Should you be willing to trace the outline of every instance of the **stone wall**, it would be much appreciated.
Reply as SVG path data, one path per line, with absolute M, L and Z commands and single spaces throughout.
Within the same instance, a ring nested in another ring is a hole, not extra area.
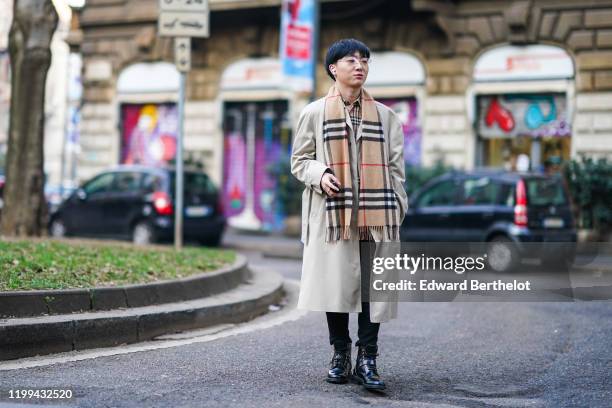
M 574 126 L 574 135 L 573 146 L 574 154 L 587 154 L 593 156 L 605 156 L 612 157 L 612 92 L 602 92 L 598 93 L 581 93 L 576 96 L 576 112 Z
M 608 122 L 612 79 L 612 0 L 591 1 L 563 0 L 438 1 L 416 0 L 409 2 L 389 0 L 367 2 L 330 0 L 322 3 L 321 44 L 318 55 L 321 62 L 328 45 L 339 37 L 363 38 L 374 51 L 392 50 L 412 52 L 424 61 L 427 72 L 423 146 L 424 163 L 431 163 L 441 151 L 451 164 L 470 167 L 474 161 L 474 143 L 468 119 L 465 93 L 470 87 L 474 61 L 483 51 L 499 45 L 542 43 L 562 46 L 575 58 L 576 70 L 575 132 L 572 144 L 573 153 L 610 153 L 608 141 L 612 131 Z M 188 108 L 185 147 L 204 157 L 219 182 L 221 168 L 221 139 L 219 106 L 216 102 L 221 74 L 229 64 L 242 58 L 258 56 L 278 56 L 279 14 L 278 1 L 271 1 L 237 2 L 211 1 L 211 38 L 193 40 L 193 69 L 188 76 Z M 80 20 L 83 31 L 82 50 L 86 72 L 89 66 L 99 64 L 96 76 L 85 77 L 85 104 L 93 106 L 114 105 L 116 79 L 123 68 L 135 62 L 164 60 L 172 61 L 172 41 L 156 37 L 157 0 L 89 0 Z M 80 175 L 89 167 L 98 169 L 103 163 L 89 156 L 86 147 L 100 127 L 86 123 L 90 121 L 116 120 L 116 116 L 83 116 L 83 146 Z M 320 63 L 317 74 L 318 94 L 323 95 L 331 83 Z M 96 156 L 110 159 L 110 165 L 117 162 L 115 142 L 107 141 L 107 152 Z M 108 137 L 118 139 L 116 124 L 103 125 Z

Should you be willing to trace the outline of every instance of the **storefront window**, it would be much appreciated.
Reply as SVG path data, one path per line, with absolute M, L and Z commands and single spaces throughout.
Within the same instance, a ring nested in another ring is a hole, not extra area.
M 223 194 L 224 214 L 230 218 L 231 225 L 249 229 L 278 230 L 282 228 L 286 210 L 281 207 L 278 196 L 279 179 L 273 176 L 273 167 L 288 161 L 291 149 L 291 140 L 290 127 L 287 120 L 288 104 L 287 100 L 276 100 L 274 101 L 242 102 L 225 102 L 224 107 L 224 139 Z M 248 153 L 253 148 L 252 154 Z
M 500 46 L 484 52 L 475 63 L 473 77 L 474 81 L 476 117 L 474 125 L 476 136 L 476 165 L 522 171 L 526 170 L 556 172 L 564 160 L 569 160 L 572 135 L 571 119 L 568 113 L 569 97 L 573 88 L 574 66 L 572 58 L 562 47 L 540 44 L 522 46 Z M 517 89 L 526 89 L 518 94 Z
M 566 95 L 559 93 L 526 93 L 524 94 L 509 94 L 479 95 L 477 101 L 478 117 L 476 125 L 479 148 L 479 164 L 488 167 L 501 167 L 511 170 L 524 170 L 527 164 L 530 170 L 543 171 L 554 169 L 570 157 L 571 127 L 568 120 Z

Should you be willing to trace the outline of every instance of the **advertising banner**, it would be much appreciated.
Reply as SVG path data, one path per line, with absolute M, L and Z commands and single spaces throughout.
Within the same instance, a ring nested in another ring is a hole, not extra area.
M 282 4 L 280 48 L 279 54 L 282 62 L 282 71 L 288 85 L 292 89 L 303 92 L 311 92 L 313 85 L 314 44 L 315 8 L 315 0 L 284 0 Z

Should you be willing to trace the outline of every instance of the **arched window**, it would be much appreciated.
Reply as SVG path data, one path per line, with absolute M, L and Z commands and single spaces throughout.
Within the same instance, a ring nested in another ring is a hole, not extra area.
M 180 75 L 174 65 L 166 62 L 157 62 L 153 63 L 139 63 L 129 66 L 122 71 L 118 78 L 117 91 L 120 104 L 121 125 L 120 148 L 120 163 L 124 164 L 163 165 L 167 164 L 175 158 L 177 144 L 178 124 L 178 111 L 176 103 L 178 96 Z
M 365 86 L 369 88 L 375 87 L 394 86 L 423 85 L 425 81 L 425 70 L 423 65 L 419 59 L 409 53 L 392 51 L 390 52 L 373 52 L 371 55 L 372 69 L 368 75 Z
M 221 78 L 221 91 L 241 90 L 284 89 L 280 60 L 273 58 L 249 58 L 240 60 L 229 65 L 224 71 Z
M 230 64 L 222 73 L 220 85 L 220 98 L 222 102 L 223 156 L 223 181 L 222 188 L 224 213 L 228 218 L 228 222 L 232 227 L 247 230 L 281 230 L 286 216 L 290 209 L 283 205 L 280 192 L 286 193 L 289 179 L 285 176 L 289 169 L 282 166 L 288 163 L 291 146 L 291 124 L 289 120 L 290 103 L 294 95 L 283 78 L 280 61 L 274 58 L 246 58 Z
M 502 46 L 484 52 L 475 63 L 473 79 L 478 82 L 548 80 L 569 79 L 574 77 L 574 65 L 571 56 L 562 48 L 549 45 L 531 45 L 529 46 Z
M 573 95 L 574 64 L 570 55 L 562 48 L 549 45 L 530 45 L 526 46 L 501 46 L 484 52 L 475 62 L 473 75 L 474 117 L 476 136 L 476 166 L 501 167 L 511 170 L 553 171 L 570 158 L 572 128 L 571 123 L 571 102 Z
M 169 93 L 178 92 L 179 88 L 179 73 L 173 64 L 166 62 L 156 62 L 154 63 L 139 63 L 128 66 L 119 74 L 117 85 L 117 90 L 119 94 L 140 94 L 163 93 Z

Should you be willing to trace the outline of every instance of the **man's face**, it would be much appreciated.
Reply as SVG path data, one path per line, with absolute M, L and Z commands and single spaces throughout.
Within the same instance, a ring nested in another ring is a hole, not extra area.
M 343 85 L 354 88 L 358 88 L 362 87 L 368 75 L 369 64 L 369 59 L 361 56 L 359 52 L 355 52 L 354 54 L 345 56 L 337 61 L 336 63 L 329 66 L 330 70 L 335 76 L 337 82 Z

